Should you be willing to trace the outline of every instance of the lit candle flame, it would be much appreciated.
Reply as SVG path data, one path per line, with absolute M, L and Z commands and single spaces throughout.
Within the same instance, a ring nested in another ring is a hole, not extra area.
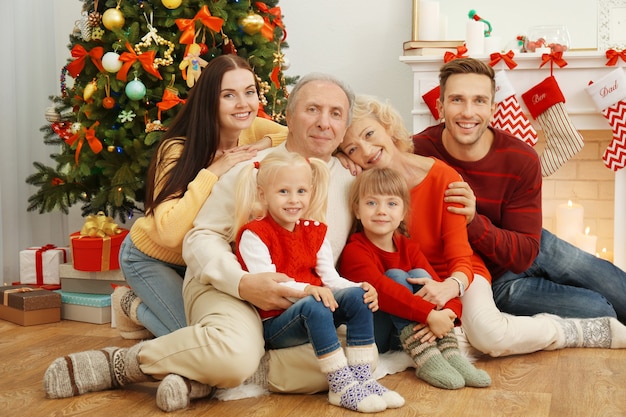
M 585 231 L 585 235 L 589 235 L 590 229 L 590 227 L 586 227 Z
M 570 209 L 573 205 L 572 201 L 570 200 L 568 200 L 568 207 L 570 207 Z

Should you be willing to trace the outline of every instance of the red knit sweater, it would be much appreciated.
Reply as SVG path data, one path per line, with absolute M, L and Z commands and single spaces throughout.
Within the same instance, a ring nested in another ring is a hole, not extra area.
M 317 256 L 326 235 L 327 226 L 319 222 L 304 220 L 299 221 L 292 232 L 287 230 L 276 223 L 272 217 L 268 215 L 262 219 L 249 222 L 239 231 L 237 242 L 239 241 L 242 233 L 246 230 L 250 230 L 261 239 L 268 249 L 277 271 L 286 274 L 299 282 L 303 282 L 317 286 L 323 286 L 322 281 L 316 272 Z M 259 313 L 263 319 L 279 315 L 283 310 L 264 311 L 259 309 Z M 247 269 L 238 248 L 236 254 L 243 268 Z
M 454 168 L 470 186 L 476 196 L 477 214 L 471 224 L 467 226 L 469 240 L 473 248 L 481 257 L 495 280 L 508 270 L 519 273 L 528 269 L 538 254 L 542 227 L 541 190 L 542 180 L 538 156 L 534 149 L 518 139 L 494 128 L 494 140 L 490 152 L 480 161 L 461 161 L 454 158 L 446 151 L 441 139 L 444 126 L 440 124 L 426 129 L 413 137 L 416 154 L 440 158 Z M 480 273 L 475 262 L 474 267 L 476 273 Z
M 378 293 L 379 310 L 416 322 L 425 323 L 428 315 L 436 306 L 413 294 L 405 287 L 385 275 L 385 271 L 396 268 L 406 271 L 417 268 L 424 268 L 437 282 L 441 280 L 422 252 L 418 243 L 401 235 L 396 235 L 393 239 L 398 252 L 387 252 L 372 244 L 363 233 L 355 233 L 349 239 L 340 259 L 339 271 L 341 275 L 355 282 L 367 281 L 375 287 Z M 462 309 L 460 299 L 454 298 L 444 306 L 451 309 L 460 320 Z

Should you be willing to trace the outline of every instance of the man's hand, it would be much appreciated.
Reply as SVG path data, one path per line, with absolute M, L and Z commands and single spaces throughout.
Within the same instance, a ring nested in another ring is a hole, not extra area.
M 447 302 L 456 297 L 458 297 L 459 291 L 458 284 L 452 280 L 446 280 L 442 282 L 436 281 L 430 278 L 406 278 L 408 283 L 422 285 L 422 288 L 414 294 L 423 298 L 423 299 L 436 305 L 438 309 L 442 309 Z
M 300 299 L 307 295 L 303 292 L 280 284 L 279 283 L 293 280 L 285 274 L 266 272 L 268 273 L 247 274 L 243 276 L 239 284 L 239 294 L 241 298 L 249 302 L 260 309 L 265 310 L 286 309 L 293 304 L 286 298 L 288 297 Z
M 473 191 L 466 182 L 454 182 L 450 184 L 445 192 L 444 202 L 461 204 L 464 207 L 458 208 L 460 207 L 449 206 L 448 209 L 452 213 L 464 215 L 466 218 L 466 224 L 470 224 L 473 220 L 476 214 L 476 198 Z

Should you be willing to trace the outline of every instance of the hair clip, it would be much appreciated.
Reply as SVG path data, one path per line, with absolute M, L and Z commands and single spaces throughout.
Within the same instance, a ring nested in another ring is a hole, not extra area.
M 260 167 L 260 162 L 258 161 L 255 161 L 253 164 L 255 169 L 256 167 L 257 171 Z

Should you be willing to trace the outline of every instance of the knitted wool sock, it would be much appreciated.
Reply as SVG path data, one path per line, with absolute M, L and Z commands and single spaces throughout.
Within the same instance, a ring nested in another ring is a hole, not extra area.
M 156 400 L 157 405 L 162 411 L 169 412 L 184 409 L 188 407 L 192 399 L 204 398 L 213 394 L 215 390 L 214 387 L 191 380 L 175 374 L 168 374 L 161 382 L 158 386 Z
M 552 318 L 559 324 L 562 335 L 559 345 L 561 347 L 605 348 L 615 348 L 626 347 L 626 331 L 621 323 L 615 319 L 607 317 L 580 319 L 563 318 L 549 314 L 542 314 L 540 315 Z M 614 344 L 612 340 L 612 333 L 615 329 L 616 343 Z
M 114 311 L 116 322 L 116 326 L 122 338 L 127 339 L 146 339 L 154 336 L 141 323 L 137 318 L 136 312 L 141 300 L 132 289 L 126 286 L 117 286 L 114 290 L 112 296 L 112 307 Z
M 329 386 L 329 403 L 333 405 L 340 406 L 354 411 L 358 411 L 364 413 L 372 413 L 385 410 L 387 406 L 385 401 L 381 397 L 366 390 L 355 378 L 348 366 L 346 357 L 342 349 L 338 350 L 323 358 L 318 358 L 321 371 L 326 374 Z
M 44 390 L 49 398 L 63 398 L 75 396 L 90 392 L 100 391 L 120 387 L 132 383 L 138 382 L 153 381 L 152 377 L 143 373 L 139 366 L 138 355 L 143 343 L 139 343 L 129 348 L 108 347 L 100 350 L 84 351 L 55 359 L 45 372 L 43 382 Z
M 403 406 L 405 402 L 404 398 L 396 392 L 388 389 L 376 381 L 372 376 L 371 365 L 374 362 L 376 345 L 367 345 L 369 346 L 349 347 L 346 348 L 346 352 L 347 362 L 352 373 L 357 381 L 359 382 L 370 392 L 379 396 L 386 402 L 388 408 L 398 408 Z
M 400 333 L 400 340 L 405 351 L 413 360 L 416 366 L 416 376 L 421 379 L 430 384 L 437 387 L 447 389 L 458 389 L 465 386 L 465 381 L 462 375 L 446 361 L 439 350 L 435 342 L 422 343 L 422 342 L 413 338 L 413 328 L 416 323 L 411 323 L 402 329 Z
M 475 387 L 487 387 L 491 385 L 491 379 L 488 373 L 482 370 L 478 369 L 461 354 L 457 340 L 453 330 L 441 339 L 437 339 L 437 345 L 442 355 L 448 362 L 454 368 L 463 376 L 466 386 Z

